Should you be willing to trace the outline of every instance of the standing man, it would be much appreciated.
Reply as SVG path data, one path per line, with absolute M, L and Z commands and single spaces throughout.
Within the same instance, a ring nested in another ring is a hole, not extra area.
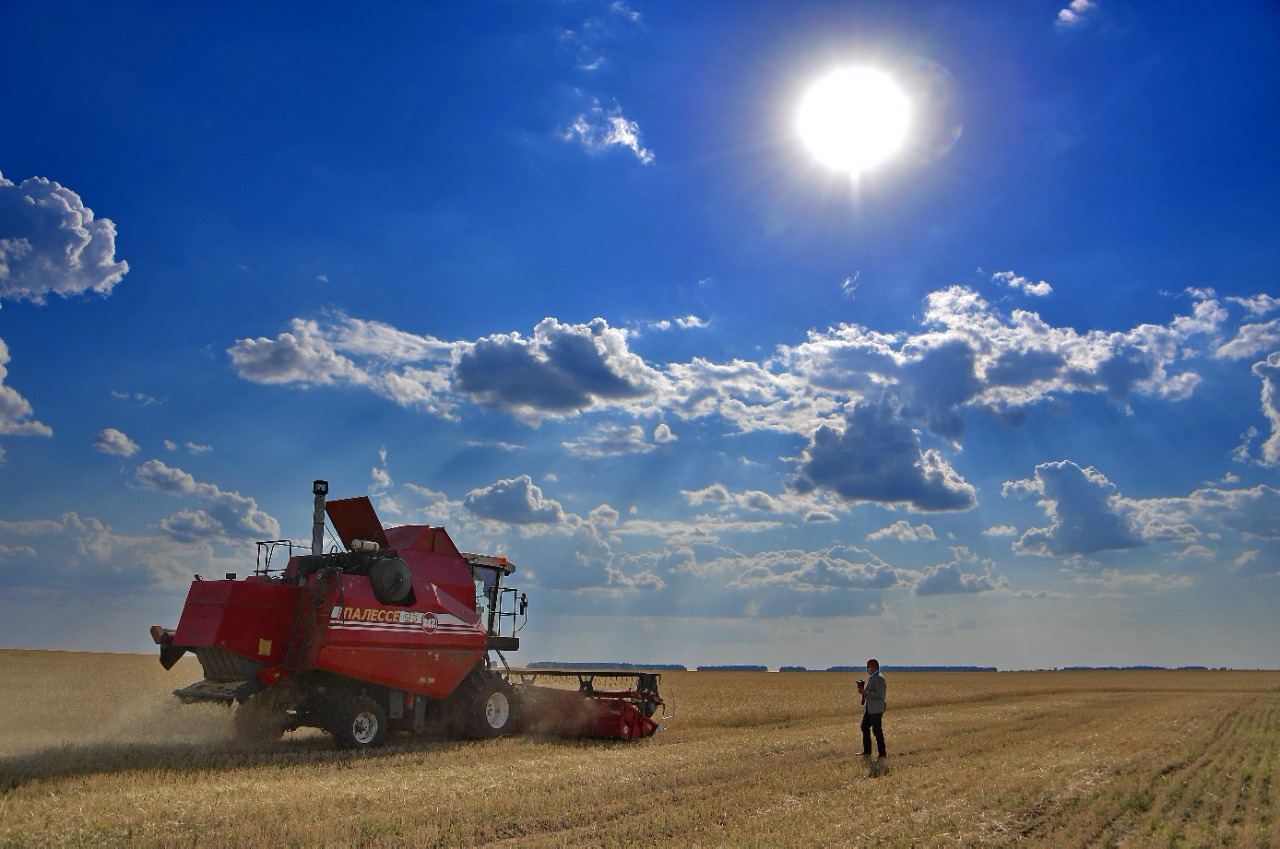
M 867 661 L 868 678 L 866 682 L 858 681 L 858 689 L 865 709 L 861 723 L 862 739 L 862 756 L 871 757 L 871 732 L 874 732 L 878 750 L 878 756 L 882 759 L 887 756 L 882 727 L 882 720 L 886 705 L 887 683 L 879 671 L 879 663 L 875 658 Z

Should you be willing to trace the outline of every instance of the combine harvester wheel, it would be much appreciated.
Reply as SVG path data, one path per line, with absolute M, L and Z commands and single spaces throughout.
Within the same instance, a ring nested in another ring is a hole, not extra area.
M 477 670 L 461 684 L 453 697 L 456 723 L 460 734 L 473 739 L 491 739 L 516 733 L 520 727 L 519 718 L 520 706 L 513 688 L 502 676 L 489 671 Z
M 368 749 L 381 744 L 385 739 L 388 727 L 388 720 L 385 712 L 376 701 L 366 696 L 356 696 L 332 707 L 331 717 L 325 728 L 344 746 L 354 749 Z

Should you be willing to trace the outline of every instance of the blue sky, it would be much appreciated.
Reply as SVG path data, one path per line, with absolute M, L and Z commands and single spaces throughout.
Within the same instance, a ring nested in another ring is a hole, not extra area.
M 1107 2 L 996 4 L 647 4 L 563 2 L 260 10 L 246 5 L 206 11 L 6 4 L 0 24 L 13 38 L 0 56 L 0 410 L 0 645 L 146 651 L 146 626 L 175 620 L 190 574 L 248 570 L 255 538 L 307 535 L 310 479 L 327 477 L 336 496 L 371 494 L 385 523 L 443 522 L 462 548 L 510 554 L 532 599 L 525 658 L 834 665 L 874 654 L 895 663 L 1199 663 L 1276 666 L 1280 596 L 1280 128 L 1279 14 L 1265 3 L 1179 9 Z M 897 79 L 915 109 L 905 152 L 854 180 L 818 164 L 795 133 L 806 86 L 835 68 L 870 65 Z

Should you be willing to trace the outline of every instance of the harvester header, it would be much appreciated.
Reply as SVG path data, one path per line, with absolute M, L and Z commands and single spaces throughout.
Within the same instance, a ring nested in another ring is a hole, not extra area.
M 553 673 L 510 669 L 503 653 L 517 651 L 528 611 L 528 595 L 504 583 L 517 569 L 506 557 L 460 552 L 443 527 L 412 525 L 384 528 L 367 496 L 327 501 L 327 481 L 313 482 L 314 512 L 310 551 L 289 540 L 259 541 L 256 569 L 240 581 L 231 573 L 223 581 L 194 578 L 177 628 L 151 627 L 163 667 L 170 670 L 188 651 L 198 657 L 205 678 L 174 692 L 183 702 L 216 702 L 235 707 L 236 728 L 247 736 L 275 736 L 298 727 L 319 727 L 350 747 L 375 746 L 394 730 L 421 733 L 431 730 L 475 738 L 496 737 L 525 729 L 562 735 L 633 739 L 651 736 L 659 727 L 654 715 L 662 705 L 657 673 L 634 672 L 616 687 L 596 689 L 597 676 L 618 677 L 616 672 L 587 670 Z M 343 547 L 323 551 L 326 516 Z M 280 553 L 287 554 L 287 564 L 276 568 Z

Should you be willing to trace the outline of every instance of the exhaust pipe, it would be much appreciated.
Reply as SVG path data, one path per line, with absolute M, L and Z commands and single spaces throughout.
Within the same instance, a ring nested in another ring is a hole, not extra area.
M 328 483 L 324 480 L 315 480 L 313 484 L 314 506 L 311 551 L 313 555 L 323 554 L 325 511 L 326 496 L 328 491 Z

